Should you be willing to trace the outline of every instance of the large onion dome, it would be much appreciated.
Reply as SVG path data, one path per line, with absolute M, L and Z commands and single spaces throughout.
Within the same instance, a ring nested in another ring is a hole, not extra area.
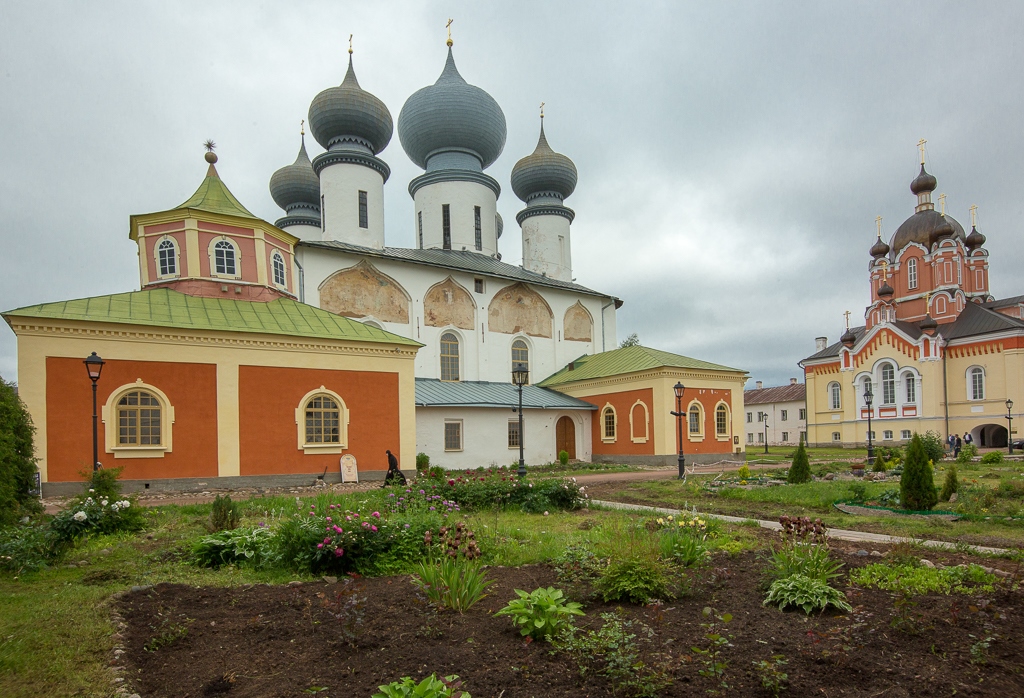
M 319 93 L 312 101 L 308 113 L 311 132 L 321 146 L 328 150 L 343 144 L 358 145 L 368 148 L 374 155 L 382 151 L 390 141 L 394 128 L 390 112 L 380 99 L 360 87 L 355 75 L 350 54 L 348 69 L 344 79 L 340 86 L 329 88 Z
M 879 236 L 876 241 L 870 249 L 869 252 L 873 258 L 878 259 L 887 255 L 890 251 L 889 245 L 882 240 L 880 236 Z
M 916 195 L 921 193 L 934 191 L 937 185 L 937 181 L 934 176 L 926 172 L 923 162 L 920 173 L 912 182 L 910 186 L 912 192 Z
M 961 225 L 952 217 L 948 215 L 944 216 L 940 213 L 932 209 L 925 209 L 915 213 L 899 226 L 894 235 L 891 242 L 892 251 L 897 254 L 908 244 L 915 242 L 929 248 L 932 243 L 942 237 L 954 237 L 966 242 L 966 235 Z
M 513 191 L 524 203 L 539 196 L 553 196 L 559 199 L 565 199 L 573 193 L 578 179 L 577 169 L 571 159 L 551 149 L 546 139 L 542 120 L 539 139 L 534 152 L 518 161 L 510 174 Z
M 433 85 L 422 88 L 408 98 L 399 114 L 398 129 L 400 141 L 407 154 L 415 164 L 424 169 L 469 168 L 480 171 L 491 165 L 501 154 L 506 140 L 506 124 L 504 114 L 495 100 L 483 89 L 467 83 L 457 71 L 451 48 L 449 48 L 446 64 L 439 78 Z M 440 158 L 430 167 L 428 161 L 442 154 L 448 154 L 455 157 Z
M 319 180 L 313 169 L 312 165 L 305 148 L 304 136 L 295 163 L 277 170 L 272 176 L 270 182 L 270 192 L 276 204 L 287 211 L 299 206 L 311 208 L 319 208 L 320 187 Z
M 985 243 L 986 237 L 977 230 L 976 226 L 972 226 L 972 230 L 966 239 L 966 244 L 971 251 L 980 247 Z

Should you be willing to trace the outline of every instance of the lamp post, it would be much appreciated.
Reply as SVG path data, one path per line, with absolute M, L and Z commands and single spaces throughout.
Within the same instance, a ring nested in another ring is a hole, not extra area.
M 519 455 L 518 476 L 523 479 L 526 475 L 526 470 L 524 458 L 524 442 L 523 419 L 522 404 L 523 386 L 527 384 L 528 380 L 528 370 L 526 366 L 520 362 L 514 365 L 512 372 L 512 383 L 518 387 L 518 427 Z
M 97 470 L 101 467 L 98 459 L 98 426 L 97 403 L 97 383 L 100 377 L 105 362 L 98 356 L 96 352 L 92 352 L 92 354 L 84 360 L 88 375 L 92 383 L 92 394 L 93 412 L 92 416 L 93 448 L 92 455 L 93 471 Z
M 765 412 L 763 416 L 764 426 L 764 439 L 765 443 L 764 447 L 764 451 L 766 455 L 769 453 L 768 434 L 768 416 Z
M 873 411 L 872 406 L 873 394 L 870 385 L 867 385 L 864 396 L 865 402 L 868 409 L 867 456 L 869 462 L 873 460 L 874 454 L 872 435 L 871 420 Z
M 1005 402 L 1007 409 L 1008 431 L 1008 455 L 1013 455 L 1013 447 L 1012 412 L 1013 401 L 1008 398 Z
M 681 405 L 683 394 L 685 389 L 683 384 L 677 381 L 673 389 L 676 399 L 676 411 L 670 411 L 670 414 L 676 417 L 677 421 L 678 455 L 678 478 L 685 482 L 686 478 L 685 467 L 685 459 L 683 447 L 683 419 L 684 413 Z

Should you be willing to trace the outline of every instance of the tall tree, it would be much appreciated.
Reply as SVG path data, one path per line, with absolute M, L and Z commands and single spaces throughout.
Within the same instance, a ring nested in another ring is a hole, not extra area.
M 907 447 L 903 471 L 900 484 L 901 498 L 901 506 L 905 509 L 917 511 L 926 511 L 932 509 L 938 501 L 938 497 L 934 483 L 932 466 L 929 462 L 923 442 L 919 434 L 915 433 Z
M 632 333 L 623 340 L 620 344 L 620 348 L 632 347 L 635 346 L 640 346 L 640 341 L 637 333 Z
M 38 510 L 38 503 L 29 492 L 34 483 L 36 468 L 33 445 L 34 428 L 27 410 L 17 394 L 14 385 L 0 379 L 0 524 L 10 524 L 27 510 Z
M 809 459 L 802 440 L 801 440 L 795 453 L 788 475 L 787 481 L 791 484 L 797 484 L 809 482 L 812 479 L 810 470 Z

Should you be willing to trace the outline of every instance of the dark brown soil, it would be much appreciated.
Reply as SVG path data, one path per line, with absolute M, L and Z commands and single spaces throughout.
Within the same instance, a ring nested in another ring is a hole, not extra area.
M 244 696 L 248 698 L 294 696 L 369 697 L 378 686 L 406 675 L 458 674 L 474 698 L 508 698 L 615 695 L 606 678 L 592 671 L 582 678 L 575 662 L 565 655 L 553 655 L 546 643 L 525 643 L 506 617 L 491 617 L 513 594 L 514 587 L 529 590 L 556 582 L 548 566 L 490 569 L 490 595 L 465 614 L 432 611 L 417 595 L 408 577 L 360 579 L 348 584 L 320 582 L 291 586 L 251 586 L 232 588 L 194 588 L 166 583 L 122 597 L 119 609 L 126 621 L 124 662 L 128 681 L 142 696 Z M 660 606 L 625 606 L 624 613 L 649 625 L 655 634 L 645 646 L 645 659 L 664 662 L 674 682 L 660 696 L 700 696 L 719 684 L 697 673 L 703 666 L 692 647 L 707 647 L 701 609 L 708 605 L 734 618 L 723 630 L 733 638 L 721 657 L 728 662 L 722 696 L 765 696 L 751 663 L 781 653 L 788 662 L 789 688 L 784 696 L 1023 696 L 1022 655 L 1024 648 L 1022 595 L 1003 587 L 983 597 L 922 596 L 904 613 L 909 620 L 904 630 L 895 630 L 893 597 L 877 590 L 848 589 L 853 614 L 811 616 L 762 607 L 762 561 L 753 553 L 716 558 L 712 566 L 693 575 L 693 589 L 685 598 Z M 361 623 L 345 626 L 328 606 L 354 589 L 367 597 Z M 834 545 L 849 568 L 878 560 L 856 554 L 858 545 Z M 589 604 L 581 625 L 594 626 L 615 605 Z M 929 553 L 931 561 L 955 564 L 964 559 L 956 554 Z M 972 644 L 991 637 L 988 651 L 971 652 Z

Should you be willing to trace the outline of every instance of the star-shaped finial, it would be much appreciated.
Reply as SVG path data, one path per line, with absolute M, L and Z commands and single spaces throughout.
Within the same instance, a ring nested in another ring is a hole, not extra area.
M 204 148 L 209 152 L 213 152 L 217 148 L 216 143 L 211 139 L 207 139 L 203 144 Z

